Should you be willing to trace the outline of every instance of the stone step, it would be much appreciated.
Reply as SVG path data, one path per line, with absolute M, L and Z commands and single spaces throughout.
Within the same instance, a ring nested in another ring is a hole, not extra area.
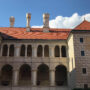
M 70 88 L 66 87 L 0 87 L 0 90 L 72 90 Z

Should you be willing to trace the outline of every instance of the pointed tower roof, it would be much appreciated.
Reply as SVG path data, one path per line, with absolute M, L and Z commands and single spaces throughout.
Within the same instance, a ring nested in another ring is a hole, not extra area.
M 90 22 L 89 22 L 84 19 L 85 20 L 73 29 L 75 30 L 90 30 Z

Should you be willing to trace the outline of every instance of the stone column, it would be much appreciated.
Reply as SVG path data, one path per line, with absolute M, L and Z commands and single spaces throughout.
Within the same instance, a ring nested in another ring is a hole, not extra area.
M 8 45 L 7 57 L 9 56 L 9 53 L 10 45 Z
M 50 86 L 55 86 L 55 70 L 50 70 Z
M 25 57 L 27 57 L 27 45 L 25 45 Z
M 54 57 L 54 46 L 50 46 L 49 51 L 49 53 L 50 57 Z
M 32 57 L 37 57 L 37 46 L 36 45 L 32 45 Z
M 20 56 L 20 45 L 15 45 L 15 55 L 16 57 Z
M 17 86 L 18 85 L 19 77 L 19 70 L 14 70 L 13 73 L 13 86 Z
M 37 85 L 37 70 L 32 70 L 32 85 L 35 86 Z
M 42 46 L 42 57 L 44 57 L 44 46 Z
M 59 47 L 60 49 L 60 58 L 62 58 L 61 46 Z

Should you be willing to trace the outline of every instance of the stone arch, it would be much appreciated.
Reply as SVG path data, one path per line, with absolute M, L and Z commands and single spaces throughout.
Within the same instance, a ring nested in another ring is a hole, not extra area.
M 10 57 L 14 56 L 14 45 L 10 45 L 9 50 L 9 56 L 12 56 Z
M 58 45 L 56 47 L 55 45 L 54 53 L 55 57 L 60 57 L 60 49 Z
M 32 47 L 33 46 L 29 45 L 27 47 L 27 56 L 30 57 L 32 56 Z
M 43 85 L 41 86 L 49 85 L 49 68 L 46 64 L 42 64 L 40 65 L 39 66 L 37 72 L 37 85 Z
M 44 55 L 45 57 L 49 57 L 49 47 L 50 46 L 46 45 L 44 47 Z
M 25 45 L 21 45 L 20 54 L 20 56 L 25 56 Z
M 37 57 L 42 57 L 43 49 L 42 45 L 39 45 L 37 49 Z
M 28 64 L 24 64 L 20 67 L 19 72 L 19 85 L 24 85 L 22 86 L 26 85 L 30 85 L 31 83 L 31 68 Z
M 11 65 L 7 64 L 5 65 L 1 68 L 1 84 L 5 86 L 11 85 L 12 83 L 13 70 L 13 67 Z
M 62 46 L 61 49 L 62 57 L 66 57 L 66 46 Z
M 6 43 L 4 46 L 3 44 L 2 55 L 3 56 L 7 56 L 8 50 L 8 45 Z
M 63 65 L 58 65 L 57 67 L 56 65 L 55 72 L 55 81 L 57 86 L 63 86 L 67 85 L 67 68 Z

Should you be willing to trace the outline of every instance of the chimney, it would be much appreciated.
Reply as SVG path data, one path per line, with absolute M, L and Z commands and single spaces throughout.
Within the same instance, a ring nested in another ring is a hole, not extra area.
M 12 15 L 9 20 L 10 22 L 10 27 L 14 27 L 14 25 L 15 19 Z
M 43 32 L 49 32 L 49 15 L 50 14 L 47 13 L 43 14 Z
M 27 27 L 27 31 L 30 31 L 30 25 L 31 15 L 32 14 L 28 13 L 26 15 L 27 22 L 26 27 Z

